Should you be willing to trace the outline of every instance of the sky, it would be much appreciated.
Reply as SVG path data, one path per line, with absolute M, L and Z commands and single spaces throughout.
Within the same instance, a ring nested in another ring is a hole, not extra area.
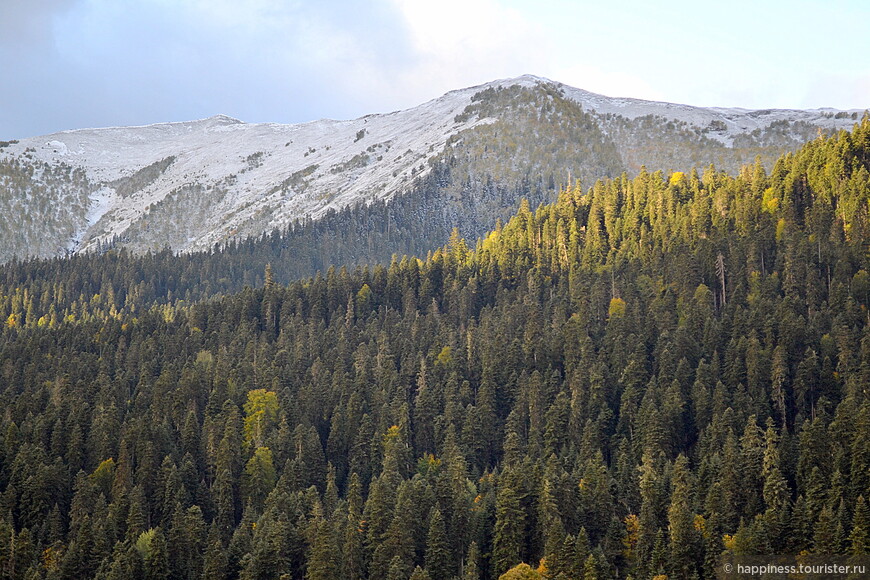
M 271 0 L 0 0 L 0 140 L 37 136 L 69 129 L 192 120 L 223 113 L 247 122 L 299 123 L 322 118 L 346 119 L 412 107 L 452 90 L 529 73 L 605 95 L 668 101 L 694 105 L 754 108 L 870 108 L 870 3 L 865 0 L 728 0 L 641 0 Z

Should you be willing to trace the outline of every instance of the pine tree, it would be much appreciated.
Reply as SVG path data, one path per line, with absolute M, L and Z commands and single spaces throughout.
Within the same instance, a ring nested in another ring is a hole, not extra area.
M 409 579 L 410 580 L 432 580 L 432 576 L 428 572 L 428 571 L 421 568 L 418 565 L 414 570 Z
M 338 506 L 339 498 L 339 493 L 336 481 L 336 474 L 335 469 L 331 462 L 328 465 L 326 483 L 326 487 L 323 498 L 324 510 L 324 514 L 333 514 Z
M 756 422 L 756 417 L 753 415 L 748 418 L 740 443 L 741 483 L 741 494 L 744 500 L 743 507 L 743 516 L 752 517 L 762 511 L 763 466 L 764 462 L 764 433 Z
M 274 487 L 277 480 L 276 472 L 273 462 L 273 455 L 271 449 L 267 447 L 257 447 L 245 466 L 242 478 L 242 499 L 246 501 L 250 500 L 257 511 L 261 509 L 266 498 Z
M 335 538 L 333 529 L 329 522 L 321 515 L 312 520 L 310 533 L 312 539 L 307 559 L 306 579 L 311 580 L 328 580 L 340 577 L 339 548 Z
M 348 580 L 359 580 L 363 574 L 364 559 L 363 548 L 362 509 L 361 486 L 360 479 L 357 473 L 352 472 L 346 497 L 347 501 L 347 514 L 342 539 L 342 577 Z
M 390 561 L 385 580 L 406 580 L 411 572 L 406 563 L 401 556 L 397 555 Z
M 657 533 L 660 529 L 659 516 L 661 502 L 658 491 L 658 483 L 659 475 L 651 451 L 646 451 L 643 456 L 643 464 L 639 467 L 640 475 L 640 492 L 642 500 L 638 526 L 638 534 L 636 560 L 640 566 L 645 566 L 652 558 Z
M 200 506 L 192 506 L 186 510 L 181 509 L 181 504 L 177 503 L 171 521 L 171 527 L 168 533 L 168 557 L 173 571 L 179 571 L 175 575 L 187 578 L 199 578 L 202 568 L 202 562 L 203 546 L 205 538 L 205 524 Z
M 429 518 L 429 526 L 426 541 L 425 560 L 426 570 L 433 580 L 449 580 L 452 576 L 451 558 L 444 520 L 438 508 L 433 508 Z
M 694 515 L 690 505 L 690 500 L 692 493 L 688 460 L 685 456 L 680 455 L 674 465 L 672 480 L 671 504 L 668 511 L 669 529 L 669 571 L 676 577 L 691 577 L 696 567 L 694 559 L 700 548 L 698 535 L 694 527 Z
M 765 433 L 765 449 L 763 463 L 763 475 L 764 479 L 763 496 L 766 507 L 764 518 L 770 536 L 769 540 L 773 549 L 779 552 L 784 548 L 786 539 L 784 536 L 787 526 L 789 495 L 787 484 L 780 470 L 779 438 L 773 427 L 773 419 L 768 419 L 767 429 Z
M 462 576 L 462 580 L 480 580 L 481 575 L 479 565 L 480 555 L 477 542 L 472 541 L 469 547 L 467 556 L 466 557 Z
M 219 528 L 213 523 L 209 530 L 204 557 L 201 579 L 206 580 L 210 579 L 221 580 L 226 578 L 228 562 L 225 549 L 221 539 L 222 534 Z
M 521 504 L 521 495 L 516 489 L 511 477 L 505 472 L 500 479 L 496 500 L 496 518 L 493 541 L 493 560 L 495 572 L 500 575 L 516 564 L 522 561 L 522 555 L 524 544 L 525 522 L 525 514 Z
M 848 553 L 855 556 L 862 556 L 870 553 L 870 509 L 868 509 L 867 503 L 863 496 L 858 497 L 853 515 L 851 532 L 849 536 L 849 546 Z
M 658 529 L 656 534 L 655 543 L 652 552 L 649 567 L 653 574 L 662 576 L 667 568 L 668 559 L 667 554 L 667 546 L 662 529 Z
M 242 567 L 240 576 L 241 580 L 253 580 L 259 578 L 271 578 L 278 577 L 290 569 L 291 557 L 290 543 L 291 533 L 291 524 L 288 520 L 285 512 L 281 512 L 274 508 L 270 508 L 265 511 L 256 522 L 247 523 L 244 517 L 240 526 L 246 525 L 253 528 L 246 554 L 240 561 Z M 240 546 L 244 549 L 244 540 Z M 229 550 L 233 549 L 232 541 Z M 334 552 L 332 558 L 336 557 Z
M 406 480 L 399 486 L 392 520 L 383 535 L 383 539 L 378 545 L 374 546 L 370 562 L 370 572 L 376 572 L 391 569 L 395 563 L 399 562 L 399 569 L 411 571 L 415 557 L 415 545 L 414 532 L 422 527 L 422 523 L 415 517 L 416 513 L 413 491 L 413 484 Z
M 821 511 L 814 528 L 813 541 L 813 553 L 824 555 L 832 555 L 837 553 L 836 546 L 836 524 L 834 521 L 834 514 L 829 506 L 825 506 Z
M 542 483 L 542 488 L 538 498 L 539 510 L 538 521 L 544 535 L 544 554 L 549 568 L 553 568 L 555 562 L 558 558 L 558 553 L 561 548 L 566 535 L 552 485 L 549 479 L 545 478 Z
M 127 539 L 134 540 L 143 532 L 150 527 L 148 517 L 148 510 L 144 495 L 144 491 L 140 485 L 136 485 L 130 492 L 129 497 L 129 506 L 126 525 L 127 535 Z
M 852 475 L 851 484 L 851 492 L 853 498 L 866 493 L 866 489 L 870 489 L 870 444 L 867 437 L 861 435 L 870 431 L 870 404 L 865 400 L 853 421 L 855 436 L 853 440 L 851 452 L 851 466 L 850 471 Z M 870 359 L 864 364 L 870 369 Z M 864 342 L 870 345 L 870 339 Z
M 600 576 L 599 575 L 597 563 L 596 559 L 594 555 L 590 554 L 585 561 L 583 565 L 583 580 L 598 580 Z
M 153 530 L 144 560 L 145 580 L 165 580 L 169 578 L 170 572 L 168 551 L 165 537 L 159 527 Z

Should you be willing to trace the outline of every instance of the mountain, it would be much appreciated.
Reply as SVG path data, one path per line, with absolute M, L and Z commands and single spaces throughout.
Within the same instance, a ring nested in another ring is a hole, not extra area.
M 212 274 L 210 261 L 164 252 L 137 257 L 118 251 L 0 266 L 0 575 L 14 580 L 304 578 L 311 580 L 465 579 L 716 578 L 728 561 L 865 566 L 870 542 L 870 202 L 870 115 L 850 131 L 814 140 L 765 169 L 760 161 L 733 175 L 722 171 L 648 172 L 564 188 L 553 204 L 521 208 L 471 249 L 458 236 L 423 259 L 407 258 L 369 267 L 335 269 L 288 285 L 276 284 L 267 269 L 263 285 L 192 304 L 185 299 L 154 305 L 152 289 L 174 284 L 176 298 Z M 180 277 L 172 265 L 180 261 L 200 268 Z M 12 281 L 12 270 L 29 272 Z
M 258 235 L 303 219 L 319 219 L 331 210 L 420 192 L 422 188 L 439 189 L 440 203 L 457 206 L 446 218 L 470 237 L 485 233 L 499 217 L 508 218 L 522 196 L 538 202 L 554 200 L 558 186 L 579 177 L 585 180 L 636 172 L 643 165 L 671 170 L 712 164 L 730 171 L 760 155 L 767 163 L 820 132 L 851 127 L 859 112 L 834 110 L 794 111 L 702 108 L 629 99 L 609 98 L 530 75 L 458 90 L 411 109 L 346 121 L 322 120 L 297 125 L 249 124 L 224 116 L 189 122 L 134 127 L 76 130 L 0 144 L 0 261 L 18 257 L 47 257 L 120 245 L 139 253 L 168 247 L 181 252 L 209 249 L 228 240 Z M 438 167 L 447 168 L 433 185 L 431 178 Z M 491 197 L 494 189 L 503 190 L 498 200 Z

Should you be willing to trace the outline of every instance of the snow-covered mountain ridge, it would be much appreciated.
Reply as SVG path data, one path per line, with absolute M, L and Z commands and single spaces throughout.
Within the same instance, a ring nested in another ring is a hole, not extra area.
M 518 86 L 531 91 L 547 90 L 595 115 L 603 135 L 612 140 L 621 156 L 617 164 L 630 172 L 643 162 L 660 161 L 660 153 L 650 154 L 662 137 L 649 135 L 650 122 L 678 140 L 690 135 L 704 147 L 716 147 L 719 155 L 728 148 L 758 146 L 774 128 L 777 137 L 800 142 L 809 130 L 850 128 L 862 112 L 829 110 L 797 111 L 708 108 L 607 97 L 528 75 L 455 91 L 411 109 L 344 121 L 322 120 L 296 125 L 250 124 L 222 115 L 196 121 L 129 127 L 72 130 L 0 145 L 0 209 L 9 216 L 0 243 L 0 256 L 4 261 L 13 255 L 57 255 L 67 251 L 87 251 L 113 240 L 139 251 L 169 246 L 178 251 L 205 249 L 236 236 L 255 235 L 306 217 L 317 219 L 330 209 L 394 196 L 413 189 L 447 147 L 461 147 L 462 136 L 489 124 L 513 122 L 503 106 L 480 114 L 469 114 L 487 90 Z M 666 159 L 673 166 L 680 166 L 682 159 Z M 15 215 L 28 216 L 16 224 Z

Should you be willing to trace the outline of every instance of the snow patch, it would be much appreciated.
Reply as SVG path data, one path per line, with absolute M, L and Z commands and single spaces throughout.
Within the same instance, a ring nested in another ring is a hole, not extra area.
M 91 228 L 109 211 L 116 196 L 116 193 L 114 189 L 104 186 L 95 192 L 89 195 L 90 204 L 86 215 L 87 229 Z
M 488 88 L 518 85 L 533 89 L 545 84 L 559 88 L 564 96 L 601 115 L 610 113 L 630 119 L 650 115 L 687 123 L 729 146 L 737 135 L 765 128 L 775 120 L 804 121 L 825 128 L 851 128 L 855 121 L 833 110 L 789 111 L 706 108 L 625 98 L 612 98 L 529 75 L 449 92 L 411 109 L 341 121 L 325 119 L 294 125 L 248 123 L 223 115 L 187 122 L 67 131 L 53 135 L 23 140 L 3 153 L 22 155 L 30 147 L 39 160 L 53 165 L 72 152 L 63 162 L 83 171 L 91 183 L 109 184 L 172 156 L 174 160 L 158 177 L 143 179 L 137 190 L 125 191 L 123 199 L 108 185 L 91 195 L 77 250 L 81 251 L 96 240 L 122 234 L 173 193 L 201 187 L 204 195 L 212 196 L 208 215 L 194 223 L 184 245 L 174 250 L 206 249 L 235 235 L 253 233 L 251 227 L 283 227 L 295 219 L 309 216 L 316 220 L 328 211 L 361 202 L 390 198 L 406 190 L 432 169 L 426 161 L 441 152 L 449 139 L 470 128 L 496 120 L 471 117 L 462 122 L 455 121 L 477 93 Z
M 61 156 L 65 156 L 69 154 L 69 150 L 66 144 L 60 141 L 56 140 L 51 140 L 46 143 L 45 146 L 51 149 L 56 153 Z
M 115 190 L 107 186 L 103 186 L 98 190 L 88 195 L 89 205 L 85 217 L 85 224 L 73 237 L 67 245 L 67 249 L 72 252 L 79 250 L 84 239 L 91 228 L 96 225 L 105 214 L 109 212 L 117 196 Z

